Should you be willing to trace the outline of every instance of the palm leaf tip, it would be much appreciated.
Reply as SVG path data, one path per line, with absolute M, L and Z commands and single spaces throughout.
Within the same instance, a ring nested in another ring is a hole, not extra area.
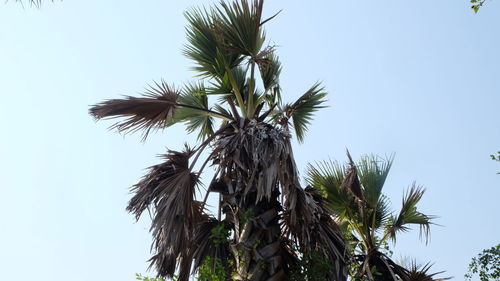
M 135 215 L 137 220 L 146 208 L 153 208 L 151 231 L 153 235 L 152 249 L 155 253 L 150 260 L 150 267 L 155 267 L 160 276 L 166 276 L 170 277 L 175 273 L 178 260 L 190 261 L 190 247 L 194 234 L 190 231 L 196 228 L 203 219 L 202 203 L 195 200 L 196 187 L 199 183 L 199 176 L 189 169 L 189 159 L 194 152 L 188 148 L 183 152 L 171 151 L 162 156 L 167 160 L 163 163 L 151 167 L 149 173 L 136 185 L 131 189 L 134 194 L 128 205 L 127 210 Z M 185 267 L 190 267 L 190 264 Z
M 221 8 L 216 8 L 217 14 L 217 18 L 215 26 L 216 31 L 222 40 L 220 41 L 223 48 L 230 53 L 254 57 L 258 54 L 265 40 L 265 36 L 261 26 L 262 20 L 263 0 L 253 0 L 251 6 L 247 0 L 235 1 L 231 4 L 220 1 Z
M 422 198 L 425 192 L 425 188 L 418 186 L 414 183 L 403 196 L 401 209 L 398 216 L 391 216 L 391 221 L 387 228 L 391 239 L 395 240 L 396 233 L 399 231 L 405 232 L 409 230 L 411 225 L 418 225 L 420 229 L 420 235 L 425 237 L 425 242 L 428 243 L 430 235 L 430 226 L 435 223 L 432 221 L 437 217 L 430 215 L 426 215 L 417 210 L 417 205 Z
M 365 200 L 363 194 L 363 189 L 358 176 L 358 171 L 356 166 L 348 150 L 346 151 L 349 161 L 349 167 L 347 170 L 343 180 L 340 187 L 350 191 L 360 202 L 364 202 Z
M 449 280 L 453 278 L 451 277 L 447 277 L 439 278 L 435 279 L 435 276 L 444 273 L 444 271 L 437 272 L 433 273 L 429 273 L 430 268 L 434 265 L 431 263 L 427 263 L 424 265 L 420 265 L 415 262 L 417 261 L 412 261 L 409 269 L 407 269 L 407 275 L 408 281 L 440 281 Z
M 285 111 L 288 118 L 292 117 L 293 125 L 298 141 L 302 143 L 311 121 L 312 121 L 314 113 L 320 109 L 327 107 L 323 105 L 326 101 L 325 97 L 327 94 L 321 86 L 320 83 L 316 83 L 294 103 L 285 107 Z
M 121 117 L 126 118 L 124 121 L 115 123 L 109 129 L 116 129 L 120 132 L 135 132 L 143 129 L 143 138 L 144 140 L 152 129 L 165 128 L 174 115 L 177 104 L 177 100 L 179 96 L 179 92 L 169 85 L 162 81 L 161 83 L 154 82 L 154 86 L 149 86 L 142 97 L 137 97 L 127 96 L 123 99 L 111 99 L 95 105 L 90 108 L 89 113 L 97 120 L 105 118 L 117 118 Z
M 149 168 L 149 172 L 144 176 L 140 182 L 132 187 L 131 192 L 135 194 L 128 203 L 127 210 L 135 215 L 137 220 L 144 210 L 160 200 L 165 193 L 169 193 L 171 191 L 164 188 L 174 188 L 176 183 L 189 181 L 189 168 L 188 166 L 189 158 L 192 154 L 191 149 L 187 149 L 183 152 L 173 151 L 168 151 L 167 154 L 161 155 L 166 161 L 160 164 L 155 165 Z

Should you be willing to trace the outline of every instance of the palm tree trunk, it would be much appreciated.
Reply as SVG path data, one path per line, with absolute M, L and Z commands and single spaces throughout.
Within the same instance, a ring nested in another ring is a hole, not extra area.
M 232 277 L 238 280 L 284 280 L 285 276 L 282 264 L 282 259 L 280 251 L 280 228 L 278 218 L 278 211 L 280 207 L 278 199 L 279 192 L 275 192 L 270 200 L 264 200 L 252 206 L 252 202 L 241 208 L 244 214 L 239 223 L 242 227 L 239 233 L 237 241 L 232 247 L 233 254 L 236 258 L 236 276 Z M 248 197 L 254 197 L 250 193 Z

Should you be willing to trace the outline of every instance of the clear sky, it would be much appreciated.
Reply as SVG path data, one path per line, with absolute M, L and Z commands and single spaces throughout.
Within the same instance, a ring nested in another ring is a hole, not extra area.
M 129 187 L 138 181 L 147 167 L 160 161 L 156 156 L 167 148 L 178 149 L 186 142 L 194 144 L 194 136 L 187 137 L 181 125 L 152 136 L 142 144 L 139 135 L 121 136 L 106 129 L 111 122 L 95 123 L 87 112 L 89 106 L 101 100 L 139 92 L 154 79 L 164 79 L 179 85 L 192 79 L 191 64 L 180 52 L 185 42 L 183 10 L 209 1 L 67 1 L 46 2 L 40 10 L 12 2 L 0 3 L 0 259 L 1 279 L 25 281 L 134 280 L 134 272 L 146 273 L 150 241 L 147 217 L 135 224 L 133 217 L 125 212 Z M 330 158 L 345 161 L 345 147 L 357 158 L 362 154 L 397 155 L 385 189 L 395 208 L 399 208 L 403 191 L 414 181 L 427 188 L 420 210 L 438 216 L 429 245 L 418 241 L 418 231 L 400 235 L 395 248 L 395 257 L 413 257 L 422 262 L 435 262 L 434 271 L 444 270 L 461 281 L 470 257 L 500 242 L 500 174 L 500 163 L 489 160 L 489 154 L 500 150 L 500 0 L 488 1 L 476 16 L 471 12 L 467 0 L 426 1 L 273 1 L 266 2 L 265 13 L 269 16 L 282 8 L 282 13 L 266 26 L 268 37 L 276 45 L 284 66 L 282 80 L 285 100 L 292 101 L 316 81 L 322 81 L 329 93 L 329 108 L 318 113 L 304 144 L 294 146 L 297 163 L 303 172 L 307 163 Z

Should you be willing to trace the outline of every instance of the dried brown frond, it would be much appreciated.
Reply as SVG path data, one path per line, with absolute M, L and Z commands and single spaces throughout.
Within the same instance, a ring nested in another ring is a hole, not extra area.
M 221 262 L 228 271 L 228 277 L 233 269 L 228 263 L 228 261 L 233 259 L 232 255 L 230 251 L 228 241 L 223 241 L 217 240 L 217 242 L 214 241 L 212 230 L 219 225 L 224 224 L 224 227 L 229 228 L 229 226 L 226 222 L 222 222 L 213 217 L 205 215 L 205 218 L 203 222 L 199 224 L 195 231 L 195 235 L 192 243 L 191 250 L 193 254 L 192 257 L 194 261 L 193 266 L 193 271 L 196 271 L 203 263 L 208 256 L 214 261 L 217 260 Z M 185 268 L 188 270 L 184 272 L 181 269 L 180 277 L 189 277 L 189 268 Z
M 349 167 L 343 180 L 341 184 L 341 187 L 346 189 L 350 191 L 359 201 L 364 202 L 364 198 L 361 184 L 358 175 L 357 169 L 355 164 L 352 159 L 350 154 L 347 150 L 347 155 L 349 159 Z
M 120 132 L 135 132 L 140 130 L 144 130 L 143 135 L 144 140 L 152 129 L 156 130 L 166 127 L 169 123 L 174 115 L 178 97 L 180 93 L 163 81 L 160 83 L 155 82 L 155 86 L 150 86 L 146 91 L 143 97 L 134 97 L 128 96 L 123 99 L 114 99 L 105 101 L 90 108 L 89 113 L 98 120 L 104 118 L 115 118 L 122 117 L 126 118 L 124 121 L 116 123 L 109 128 L 116 129 Z
M 331 212 L 328 208 L 324 198 L 318 190 L 308 187 L 305 190 L 299 187 L 290 188 L 290 193 L 287 195 L 283 217 L 283 227 L 286 235 L 290 237 L 297 242 L 300 248 L 305 254 L 309 254 L 313 251 L 320 251 L 327 255 L 335 265 L 332 270 L 336 280 L 345 280 L 346 277 L 345 266 L 348 256 L 342 236 L 339 227 L 333 219 Z
M 288 156 L 289 150 L 285 142 L 289 138 L 288 134 L 281 130 L 266 124 L 258 123 L 253 123 L 249 122 L 240 128 L 229 128 L 215 143 L 214 159 L 220 166 L 220 179 L 231 179 L 225 184 L 232 187 L 231 194 L 242 194 L 242 202 L 246 202 L 245 198 L 250 195 L 256 204 L 265 199 L 270 200 L 273 192 L 279 188 L 279 182 L 283 172 L 282 165 Z
M 160 276 L 172 276 L 175 272 L 176 263 L 177 259 L 189 258 L 189 249 L 193 237 L 192 230 L 197 226 L 201 219 L 201 203 L 194 200 L 196 186 L 198 182 L 198 176 L 189 170 L 189 157 L 193 154 L 188 148 L 184 152 L 169 151 L 164 157 L 166 161 L 161 164 L 151 167 L 149 173 L 136 185 L 131 190 L 135 194 L 130 201 L 127 210 L 132 213 L 138 218 L 146 208 L 152 208 L 153 215 L 151 229 L 153 236 L 152 248 L 155 253 L 151 260 L 151 266 L 155 266 Z

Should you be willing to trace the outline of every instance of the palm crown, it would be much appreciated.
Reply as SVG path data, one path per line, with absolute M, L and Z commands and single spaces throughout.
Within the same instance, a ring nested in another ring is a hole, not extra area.
M 143 96 L 108 100 L 91 107 L 90 112 L 96 119 L 121 117 L 125 119 L 111 126 L 121 132 L 142 131 L 144 140 L 150 132 L 178 123 L 184 123 L 188 132 L 197 132 L 200 143 L 194 148 L 187 147 L 183 152 L 169 151 L 161 164 L 151 167 L 149 172 L 133 189 L 134 194 L 127 209 L 138 217 L 147 209 L 152 209 L 153 256 L 151 262 L 161 276 L 171 276 L 178 271 L 181 280 L 187 280 L 191 267 L 195 270 L 208 261 L 214 269 L 221 262 L 228 273 L 226 279 L 253 280 L 284 280 L 300 259 L 317 250 L 334 264 L 326 274 L 330 280 L 344 280 L 346 253 L 340 231 L 320 193 L 310 188 L 303 189 L 300 185 L 290 142 L 292 127 L 298 140 L 302 142 L 314 112 L 323 107 L 325 92 L 317 82 L 293 103 L 283 103 L 279 78 L 281 67 L 275 48 L 267 44 L 263 25 L 272 18 L 262 18 L 263 0 L 251 1 L 242 0 L 228 4 L 223 2 L 217 7 L 192 9 L 185 13 L 188 23 L 186 30 L 188 42 L 183 53 L 194 62 L 193 68 L 200 80 L 177 89 L 162 81 L 149 86 Z M 204 200 L 196 200 L 195 192 L 202 173 L 207 164 L 215 167 L 215 174 L 209 185 Z M 218 216 L 209 214 L 204 206 L 209 192 L 219 193 Z M 206 148 L 210 148 L 209 156 L 197 165 L 200 155 Z
M 198 73 L 198 81 L 177 89 L 170 86 L 166 82 L 155 83 L 149 87 L 142 98 L 131 97 L 109 100 L 95 106 L 90 111 L 96 118 L 111 117 L 129 117 L 124 121 L 113 126 L 121 132 L 143 130 L 146 138 L 150 130 L 164 128 L 176 123 L 185 123 L 189 132 L 197 132 L 201 140 L 213 135 L 217 118 L 224 124 L 231 122 L 238 122 L 242 119 L 251 119 L 285 127 L 291 123 L 298 140 L 302 141 L 314 111 L 322 108 L 326 92 L 317 82 L 295 102 L 286 104 L 282 102 L 279 80 L 281 64 L 273 46 L 265 45 L 265 34 L 263 25 L 274 17 L 262 19 L 262 1 L 254 1 L 250 4 L 244 1 L 227 4 L 222 2 L 220 6 L 207 9 L 194 8 L 185 13 L 188 23 L 186 30 L 188 42 L 183 51 L 184 55 L 195 63 L 192 69 Z M 257 80 L 261 81 L 262 88 L 257 87 Z M 217 99 L 215 103 L 209 101 L 212 97 Z
M 349 165 L 341 165 L 336 162 L 329 161 L 321 162 L 316 165 L 309 165 L 307 182 L 317 189 L 323 191 L 330 207 L 334 212 L 349 243 L 349 248 L 358 266 L 356 272 L 351 272 L 353 278 L 367 278 L 371 280 L 410 280 L 409 271 L 393 262 L 388 256 L 382 253 L 382 249 L 390 238 L 395 242 L 397 233 L 409 231 L 411 225 L 417 225 L 427 241 L 433 217 L 422 213 L 417 209 L 417 205 L 421 199 L 425 190 L 414 183 L 403 196 L 401 209 L 398 213 L 391 212 L 388 198 L 383 194 L 382 190 L 392 164 L 393 157 L 384 159 L 374 156 L 363 156 L 356 165 L 348 152 Z

